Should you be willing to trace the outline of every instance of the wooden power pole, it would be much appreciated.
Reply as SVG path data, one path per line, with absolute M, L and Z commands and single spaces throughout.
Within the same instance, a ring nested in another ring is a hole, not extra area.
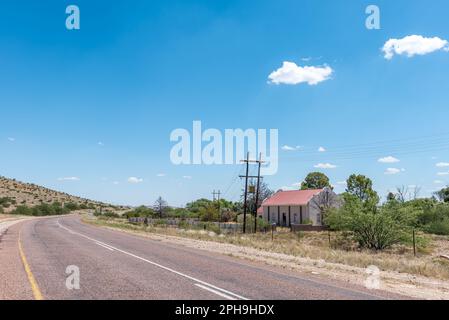
M 261 169 L 262 159 L 262 155 L 260 152 L 259 158 L 258 162 L 257 160 L 258 166 L 257 184 L 256 191 L 255 201 L 254 224 L 254 233 L 258 232 L 257 231 L 257 214 L 259 198 L 260 179 L 261 179 L 260 175 Z
M 257 219 L 257 205 L 260 182 L 261 177 L 260 176 L 260 166 L 262 162 L 261 159 L 261 154 L 259 160 L 250 160 L 249 157 L 249 153 L 248 151 L 246 160 L 244 160 L 240 161 L 246 164 L 246 173 L 244 176 L 240 176 L 240 178 L 245 178 L 244 200 L 243 207 L 244 211 L 243 226 L 243 233 L 246 233 L 246 221 L 247 209 L 248 209 L 247 205 L 248 183 L 248 179 L 251 178 L 257 178 L 256 204 L 255 206 L 256 208 L 256 217 L 255 215 L 256 221 Z M 258 175 L 256 176 L 249 176 L 249 164 L 251 163 L 255 163 L 259 164 Z M 256 222 L 255 221 L 257 227 L 257 221 Z

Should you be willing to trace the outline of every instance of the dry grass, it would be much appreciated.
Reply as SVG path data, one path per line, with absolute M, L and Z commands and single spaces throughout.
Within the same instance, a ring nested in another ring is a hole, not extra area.
M 317 262 L 333 263 L 362 268 L 374 265 L 378 267 L 383 271 L 389 271 L 434 278 L 444 280 L 449 280 L 449 264 L 438 256 L 444 253 L 449 254 L 449 242 L 447 237 L 434 237 L 428 236 L 429 245 L 419 251 L 418 256 L 414 258 L 412 249 L 402 246 L 398 246 L 388 251 L 378 252 L 357 250 L 346 242 L 344 246 L 353 249 L 345 250 L 334 248 L 337 244 L 341 246 L 343 240 L 336 234 L 332 234 L 330 245 L 327 233 L 308 232 L 297 235 L 285 230 L 277 232 L 274 237 L 274 241 L 271 240 L 271 233 L 263 234 L 264 233 L 241 235 L 218 235 L 212 232 L 204 231 L 157 227 L 148 227 L 129 224 L 125 219 L 90 219 L 83 218 L 85 222 L 98 225 L 130 230 L 137 232 L 173 236 L 199 240 L 230 244 L 280 254 L 311 259 Z

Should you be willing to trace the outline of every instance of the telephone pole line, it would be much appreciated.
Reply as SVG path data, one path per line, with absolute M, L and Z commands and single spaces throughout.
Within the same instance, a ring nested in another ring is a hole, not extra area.
M 243 209 L 244 209 L 243 228 L 243 233 L 246 233 L 246 217 L 248 209 L 247 205 L 248 183 L 248 179 L 251 178 L 257 178 L 257 182 L 258 188 L 260 185 L 260 166 L 262 162 L 261 159 L 261 154 L 259 160 L 250 160 L 249 157 L 249 153 L 248 151 L 246 160 L 241 160 L 241 162 L 246 163 L 246 174 L 243 176 L 238 176 L 241 178 L 245 178 L 244 200 Z M 255 163 L 259 164 L 258 176 L 249 176 L 249 164 L 251 163 Z M 257 202 L 256 204 L 256 219 L 257 217 Z M 258 201 L 258 196 L 256 193 L 256 201 Z M 256 220 L 256 224 L 257 226 L 257 222 Z
M 213 201 L 216 201 L 216 195 L 218 198 L 218 202 L 220 199 L 220 190 L 217 191 L 217 193 L 214 189 L 212 193 L 213 197 Z
M 262 158 L 262 153 L 259 154 L 258 168 L 257 186 L 256 193 L 255 202 L 254 225 L 254 233 L 258 232 L 257 231 L 257 214 L 259 198 L 260 178 L 261 180 L 260 174 L 261 170 Z
M 218 211 L 220 218 L 221 221 L 221 216 L 220 197 L 221 193 L 219 189 L 217 192 L 214 189 L 213 191 L 213 201 L 214 203 L 217 199 L 219 201 L 217 201 L 218 207 Z M 217 198 L 216 197 L 217 195 Z

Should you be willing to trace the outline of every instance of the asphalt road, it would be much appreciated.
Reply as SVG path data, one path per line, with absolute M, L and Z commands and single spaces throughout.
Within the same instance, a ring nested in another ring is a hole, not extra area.
M 78 216 L 67 216 L 63 217 L 32 220 L 19 223 L 11 227 L 0 242 L 0 299 L 177 299 L 206 299 L 210 300 L 255 299 L 297 300 L 308 299 L 354 299 L 361 300 L 397 298 L 380 291 L 370 291 L 362 287 L 349 286 L 348 284 L 301 275 L 294 272 L 226 256 L 169 244 L 132 235 L 87 225 L 81 222 Z M 68 276 L 74 275 L 69 266 L 76 266 L 79 270 L 79 289 L 69 289 L 66 284 Z

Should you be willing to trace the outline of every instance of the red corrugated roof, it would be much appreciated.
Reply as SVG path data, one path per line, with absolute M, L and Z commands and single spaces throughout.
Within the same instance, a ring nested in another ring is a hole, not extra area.
M 280 191 L 274 194 L 274 195 L 263 202 L 262 206 L 284 206 L 303 205 L 307 205 L 312 198 L 316 195 L 323 191 L 323 189 L 317 189 L 315 190 L 307 190 L 285 191 Z

